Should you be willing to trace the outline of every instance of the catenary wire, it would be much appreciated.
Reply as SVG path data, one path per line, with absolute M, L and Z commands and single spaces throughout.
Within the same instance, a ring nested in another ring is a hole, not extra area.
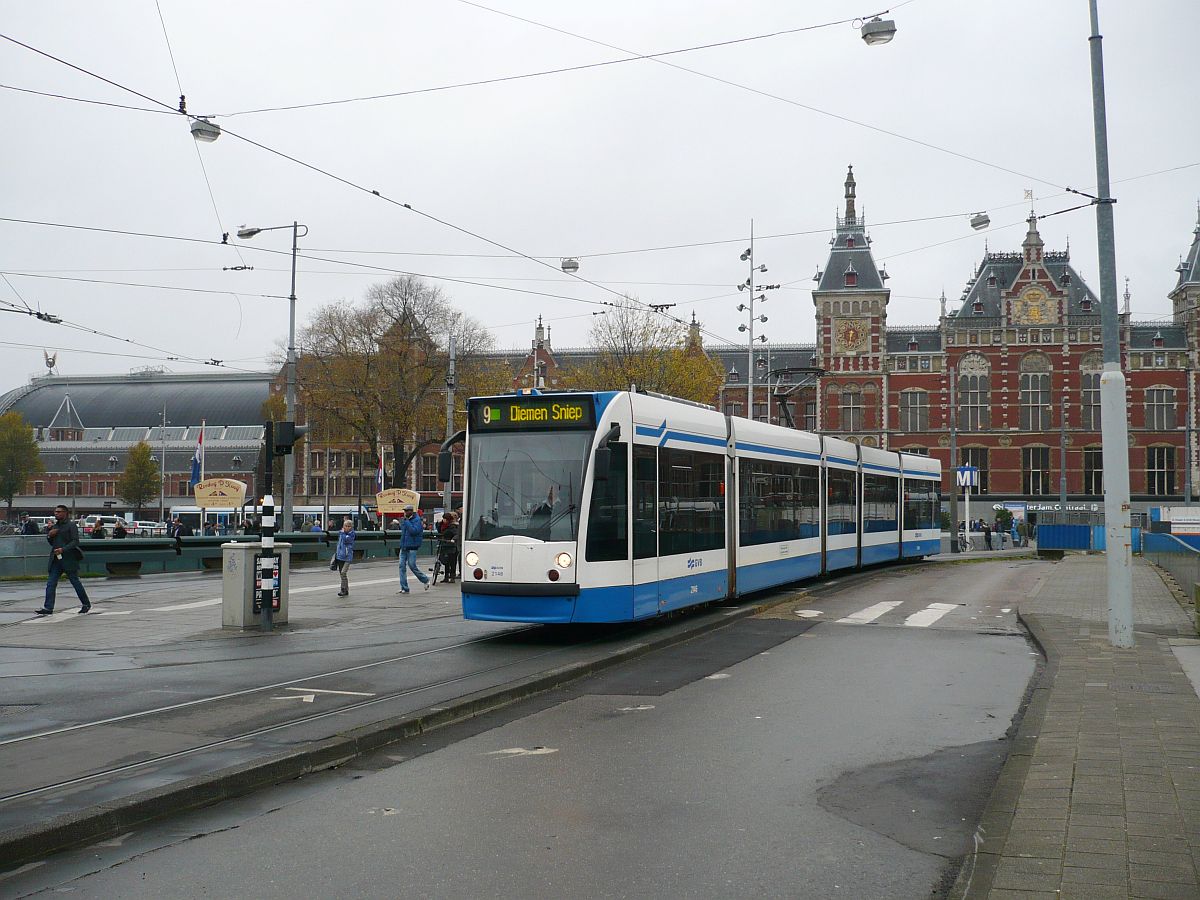
M 219 118 L 227 118 L 272 112 L 291 111 L 388 99 L 517 81 L 620 65 L 647 59 L 651 59 L 731 46 L 800 33 L 852 22 L 854 17 L 808 26 L 804 26 L 772 32 L 624 58 L 470 81 L 409 90 L 272 107 L 259 108 L 216 114 Z
M 129 287 L 230 296 L 236 293 L 249 297 L 267 299 L 289 300 L 287 295 L 259 294 L 222 290 L 185 287 L 84 278 L 19 271 L 2 271 L 0 276 L 25 277 L 61 281 Z
M 545 267 L 555 269 L 551 264 L 521 252 L 507 245 L 408 204 L 386 196 L 377 189 L 372 189 L 325 169 L 225 128 L 224 133 L 264 151 L 328 178 L 354 190 L 374 196 L 391 205 L 408 210 L 421 217 Z M 164 107 L 168 105 L 141 92 L 18 40 L 8 35 L 0 34 L 0 38 L 153 103 Z M 591 301 L 615 307 L 636 306 L 681 325 L 687 325 L 683 321 L 633 298 L 574 273 L 565 273 L 574 279 L 617 297 L 621 302 Z M 703 329 L 703 333 L 715 339 L 729 341 L 724 337 Z M 199 117 L 187 114 L 193 121 Z
M 1047 180 L 916 138 L 858 120 L 777 94 L 691 68 L 651 55 L 642 55 L 626 48 L 501 10 L 496 9 L 468 0 L 458 2 L 496 14 L 630 55 L 635 59 L 644 59 L 770 99 L 781 102 L 843 122 L 860 127 L 986 167 L 1061 189 L 1064 183 Z

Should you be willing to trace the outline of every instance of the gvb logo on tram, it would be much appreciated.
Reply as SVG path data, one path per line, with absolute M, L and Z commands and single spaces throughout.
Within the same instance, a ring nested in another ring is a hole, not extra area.
M 550 623 L 627 622 L 739 596 L 834 571 L 939 553 L 940 465 L 937 459 L 867 447 L 835 438 L 726 415 L 711 407 L 640 392 L 549 392 L 526 390 L 513 395 L 472 398 L 467 405 L 467 428 L 444 446 L 438 477 L 449 479 L 452 442 L 465 441 L 465 478 L 462 529 L 464 616 L 473 619 Z

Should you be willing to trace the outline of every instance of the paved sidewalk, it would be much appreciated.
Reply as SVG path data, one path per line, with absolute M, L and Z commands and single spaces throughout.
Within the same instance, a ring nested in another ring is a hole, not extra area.
M 1153 567 L 1139 558 L 1134 561 L 1136 649 L 1114 650 L 1108 643 L 1104 556 L 1069 555 L 1050 569 L 1028 598 L 1018 601 L 1021 617 L 1047 654 L 1046 668 L 1037 681 L 1015 742 L 976 835 L 977 851 L 964 865 L 952 896 L 972 898 L 1198 898 L 1200 889 L 1200 699 L 1172 649 L 1170 638 L 1195 637 L 1193 624 Z

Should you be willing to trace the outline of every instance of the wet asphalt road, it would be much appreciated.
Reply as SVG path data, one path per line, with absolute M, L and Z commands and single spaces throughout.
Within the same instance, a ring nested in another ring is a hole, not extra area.
M 18 896 L 59 888 L 81 897 L 255 896 L 659 896 L 924 897 L 943 886 L 970 845 L 974 824 L 1004 756 L 1005 736 L 1037 660 L 1004 600 L 1033 589 L 1044 568 L 1035 562 L 998 561 L 853 576 L 814 586 L 813 596 L 548 695 L 394 748 L 348 767 L 121 837 L 102 846 L 60 855 L 0 882 L 0 891 Z

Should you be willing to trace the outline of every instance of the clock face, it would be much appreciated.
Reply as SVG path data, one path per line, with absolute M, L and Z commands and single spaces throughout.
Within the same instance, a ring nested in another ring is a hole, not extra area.
M 868 329 L 867 323 L 860 319 L 842 319 L 835 324 L 835 349 L 840 352 L 853 353 L 858 352 L 866 348 L 867 343 Z

